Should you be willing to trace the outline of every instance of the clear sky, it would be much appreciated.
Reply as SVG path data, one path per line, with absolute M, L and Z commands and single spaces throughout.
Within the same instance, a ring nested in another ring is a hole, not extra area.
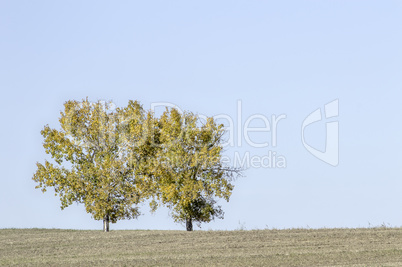
M 305 227 L 363 227 L 385 224 L 402 226 L 402 126 L 401 122 L 402 56 L 402 1 L 394 1 L 193 1 L 26 1 L 2 0 L 0 4 L 0 86 L 3 103 L 0 107 L 2 115 L 0 165 L 0 227 L 101 229 L 102 223 L 92 219 L 83 206 L 74 204 L 61 212 L 59 199 L 49 191 L 43 194 L 31 179 L 36 169 L 35 163 L 49 158 L 44 151 L 40 131 L 46 123 L 58 129 L 58 118 L 64 102 L 71 99 L 111 100 L 118 106 L 126 105 L 129 99 L 140 101 L 147 110 L 155 102 L 169 102 L 183 109 L 210 116 L 225 114 L 234 120 L 233 145 L 225 148 L 228 158 L 249 156 L 259 159 L 270 154 L 285 160 L 287 166 L 249 167 L 242 178 L 235 181 L 235 188 L 229 203 L 221 202 L 225 211 L 225 219 L 202 225 L 202 229 L 249 229 Z M 145 205 L 138 220 L 117 222 L 111 229 L 185 229 L 182 225 L 173 222 L 165 208 L 152 215 Z M 313 112 L 320 108 L 323 119 L 304 127 L 304 142 L 314 149 L 325 151 L 326 140 L 330 143 L 332 156 L 339 152 L 339 165 L 333 166 L 317 158 L 307 150 L 302 141 L 302 122 Z M 277 123 L 275 147 L 272 142 L 274 131 L 252 132 L 245 136 L 243 130 L 245 122 L 251 117 L 250 126 L 263 127 L 265 118 L 272 124 L 272 116 L 287 116 Z M 324 105 L 338 99 L 337 117 L 325 118 Z M 246 138 L 255 143 L 270 143 L 264 147 L 251 146 Z

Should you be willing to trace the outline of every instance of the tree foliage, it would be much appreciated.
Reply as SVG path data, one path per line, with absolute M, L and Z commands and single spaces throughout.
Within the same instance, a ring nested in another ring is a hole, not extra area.
M 206 123 L 201 123 L 197 116 L 188 112 L 181 114 L 176 109 L 166 110 L 159 120 L 159 136 L 161 145 L 156 158 L 159 162 L 158 175 L 154 175 L 157 180 L 157 191 L 156 198 L 163 204 L 170 208 L 173 219 L 177 222 L 186 222 L 187 230 L 192 231 L 192 220 L 198 223 L 209 222 L 215 218 L 223 218 L 223 212 L 220 206 L 216 204 L 216 198 L 222 198 L 228 201 L 234 187 L 231 181 L 234 177 L 240 174 L 240 170 L 229 166 L 225 166 L 222 162 L 222 145 L 224 130 L 223 125 L 218 125 L 213 118 L 207 118 Z
M 130 219 L 139 217 L 138 204 L 146 199 L 153 199 L 151 205 L 153 211 L 160 205 L 164 205 L 170 208 L 173 219 L 177 222 L 186 222 L 188 230 L 192 230 L 192 222 L 208 222 L 216 218 L 223 218 L 223 212 L 216 199 L 222 198 L 228 201 L 234 186 L 230 181 L 240 174 L 240 170 L 223 164 L 222 160 L 224 128 L 211 118 L 202 123 L 195 114 L 187 112 L 181 114 L 175 109 L 167 109 L 160 118 L 154 118 L 151 111 L 146 112 L 138 102 L 130 101 L 126 107 L 114 109 L 111 102 L 101 102 L 91 103 L 86 99 L 81 102 L 75 101 L 66 101 L 59 120 L 61 128 L 57 130 L 46 125 L 41 132 L 44 138 L 43 145 L 47 154 L 53 158 L 52 162 L 46 160 L 44 164 L 37 163 L 37 170 L 33 178 L 44 193 L 48 187 L 53 187 L 56 194 L 60 198 L 62 210 L 75 202 L 84 204 L 87 212 L 95 219 L 104 221 L 104 230 L 109 231 L 109 220 L 113 223 L 121 219 Z
M 147 134 L 147 128 L 152 122 L 139 104 L 131 101 L 126 108 L 113 110 L 110 103 L 99 102 L 91 103 L 87 99 L 81 102 L 69 101 L 64 104 L 64 109 L 59 120 L 61 126 L 60 130 L 52 129 L 47 124 L 41 132 L 44 138 L 43 145 L 47 153 L 54 159 L 54 163 L 47 161 L 43 164 L 37 162 L 37 170 L 32 179 L 38 183 L 37 188 L 41 188 L 45 192 L 47 187 L 53 187 L 56 194 L 60 197 L 62 209 L 76 202 L 84 204 L 87 212 L 91 214 L 95 220 L 105 220 L 108 224 L 109 220 L 113 223 L 120 219 L 128 219 L 135 218 L 140 214 L 136 206 L 143 198 L 146 187 L 142 182 L 147 165 L 147 160 L 152 150 L 149 146 L 151 135 Z

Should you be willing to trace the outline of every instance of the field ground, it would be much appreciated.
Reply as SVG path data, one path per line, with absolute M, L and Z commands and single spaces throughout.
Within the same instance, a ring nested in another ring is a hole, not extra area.
M 402 266 L 402 228 L 369 228 L 367 229 L 327 229 L 309 230 L 305 229 L 277 230 L 223 231 L 197 231 L 193 232 L 177 231 L 131 230 L 119 230 L 106 233 L 98 231 L 43 229 L 0 229 L 0 265 L 37 266 L 101 266 L 143 266 L 214 266 L 218 265 L 237 266 Z

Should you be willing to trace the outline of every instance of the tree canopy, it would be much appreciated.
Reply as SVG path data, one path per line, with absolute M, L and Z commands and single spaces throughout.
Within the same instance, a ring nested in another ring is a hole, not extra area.
M 147 199 L 153 199 L 151 206 L 153 211 L 160 205 L 165 205 L 170 208 L 173 219 L 177 222 L 186 222 L 187 230 L 192 230 L 192 222 L 208 222 L 215 218 L 223 218 L 223 212 L 215 199 L 222 198 L 228 201 L 233 189 L 231 179 L 240 174 L 240 170 L 222 164 L 222 137 L 224 133 L 223 126 L 216 123 L 212 117 L 203 123 L 194 114 L 187 112 L 181 114 L 175 109 L 166 110 L 160 118 L 155 118 L 152 112 L 144 110 L 138 102 L 130 101 L 126 107 L 114 109 L 111 102 L 91 102 L 86 99 L 81 102 L 75 101 L 66 101 L 60 119 L 60 129 L 52 129 L 47 124 L 41 132 L 44 139 L 43 147 L 54 161 L 46 160 L 44 164 L 37 163 L 37 170 L 33 178 L 44 193 L 48 187 L 53 187 L 56 195 L 60 198 L 62 210 L 75 202 L 84 204 L 87 212 L 96 220 L 104 220 L 104 231 L 109 231 L 109 222 L 114 223 L 119 220 L 137 218 L 139 214 L 138 204 Z
M 60 197 L 62 210 L 74 202 L 83 203 L 87 211 L 97 220 L 104 220 L 104 230 L 108 231 L 110 221 L 114 223 L 118 220 L 135 218 L 140 214 L 136 205 L 142 201 L 143 197 L 141 193 L 145 191 L 142 185 L 143 170 L 146 169 L 149 147 L 147 140 L 150 136 L 145 134 L 147 116 L 141 106 L 136 102 L 131 101 L 125 109 L 111 110 L 111 103 L 100 102 L 92 103 L 87 99 L 81 102 L 67 101 L 64 105 L 64 109 L 59 120 L 61 126 L 61 130 L 51 129 L 47 124 L 41 132 L 44 138 L 43 146 L 48 154 L 54 159 L 54 164 L 46 160 L 45 164 L 37 163 L 37 170 L 33 177 L 34 181 L 38 182 L 37 188 L 41 188 L 45 192 L 47 187 L 53 187 L 56 194 Z
M 156 157 L 159 162 L 159 174 L 155 176 L 157 180 L 157 191 L 156 198 L 163 204 L 170 208 L 174 220 L 178 222 L 185 222 L 187 230 L 193 230 L 192 222 L 202 223 L 211 221 L 215 218 L 223 218 L 223 212 L 220 206 L 216 204 L 216 198 L 222 198 L 228 201 L 234 187 L 231 180 L 240 174 L 241 170 L 229 166 L 225 166 L 222 162 L 222 146 L 224 131 L 223 125 L 218 125 L 213 118 L 208 118 L 203 124 L 196 115 L 188 112 L 181 114 L 175 109 L 165 111 L 159 120 L 159 136 L 161 146 Z

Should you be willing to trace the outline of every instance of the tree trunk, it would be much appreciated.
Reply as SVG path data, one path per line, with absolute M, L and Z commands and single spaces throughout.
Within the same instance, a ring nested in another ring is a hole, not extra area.
M 103 231 L 105 232 L 109 232 L 109 222 L 110 220 L 109 215 L 105 215 L 104 219 L 103 220 Z
M 187 218 L 186 221 L 186 230 L 189 231 L 193 231 L 192 219 L 191 218 Z

